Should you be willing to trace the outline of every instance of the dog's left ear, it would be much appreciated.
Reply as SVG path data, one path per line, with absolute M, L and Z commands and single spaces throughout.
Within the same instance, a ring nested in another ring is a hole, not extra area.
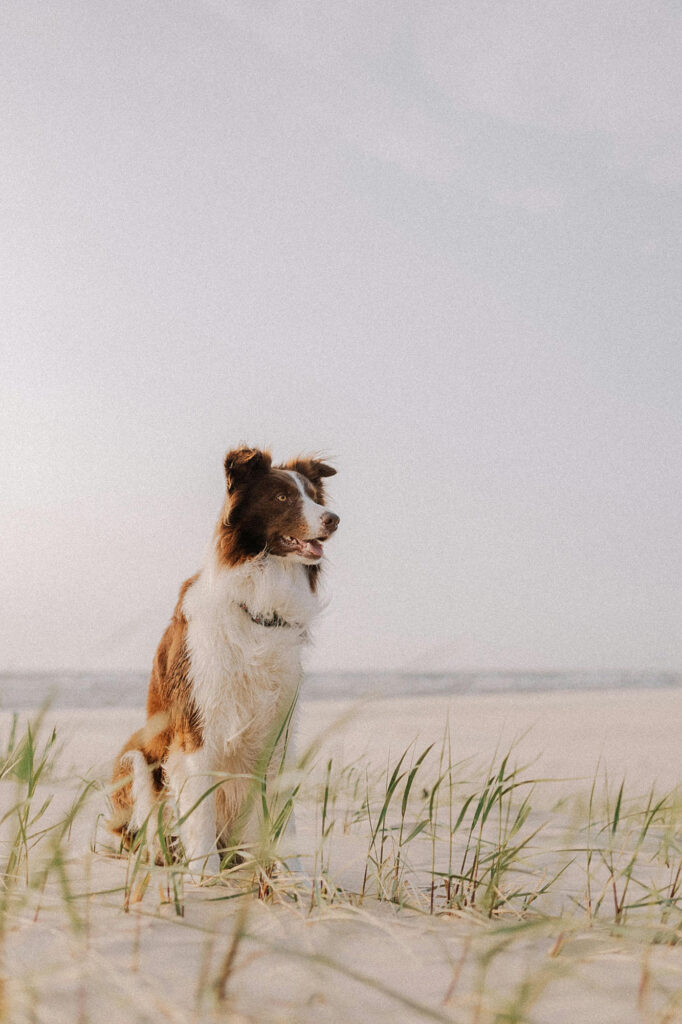
M 318 503 L 323 503 L 324 497 L 324 490 L 323 479 L 335 475 L 337 471 L 333 467 L 318 459 L 310 457 L 299 457 L 286 464 L 285 468 L 299 473 L 307 478 L 312 484 L 315 490 Z
M 269 452 L 241 445 L 243 446 L 229 451 L 225 457 L 224 464 L 228 494 L 232 494 L 241 483 L 260 474 L 264 474 L 270 469 L 271 457 Z

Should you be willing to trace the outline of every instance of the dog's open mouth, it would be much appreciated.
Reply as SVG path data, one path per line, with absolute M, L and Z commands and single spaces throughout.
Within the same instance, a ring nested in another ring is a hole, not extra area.
M 301 555 L 306 558 L 315 559 L 320 559 L 323 555 L 322 541 L 327 538 L 309 539 L 304 540 L 284 535 L 279 538 L 279 542 L 282 548 L 285 553 L 296 553 Z

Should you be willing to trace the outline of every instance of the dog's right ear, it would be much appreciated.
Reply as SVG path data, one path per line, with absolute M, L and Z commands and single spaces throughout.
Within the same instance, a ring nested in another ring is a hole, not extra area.
M 224 462 L 228 495 L 233 493 L 239 485 L 248 479 L 268 472 L 271 465 L 271 456 L 269 452 L 247 447 L 240 447 L 227 453 Z

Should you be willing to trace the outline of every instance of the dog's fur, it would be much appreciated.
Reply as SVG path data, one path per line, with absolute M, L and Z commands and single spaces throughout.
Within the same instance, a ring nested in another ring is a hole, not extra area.
M 318 577 L 322 555 L 321 541 L 328 538 L 338 526 L 338 517 L 324 507 L 324 479 L 336 471 L 316 458 L 300 458 L 274 468 L 269 452 L 243 447 L 230 451 L 225 459 L 226 500 L 201 570 L 182 585 L 174 613 L 157 649 L 148 689 L 146 725 L 129 739 L 118 757 L 114 772 L 112 829 L 128 844 L 166 793 L 175 799 L 181 817 L 194 808 L 181 828 L 182 845 L 191 868 L 196 875 L 217 873 L 220 865 L 219 850 L 241 838 L 251 826 L 242 820 L 250 775 L 267 760 L 268 749 L 294 703 L 301 679 L 301 650 L 318 607 Z M 204 797 L 223 772 L 232 776 Z

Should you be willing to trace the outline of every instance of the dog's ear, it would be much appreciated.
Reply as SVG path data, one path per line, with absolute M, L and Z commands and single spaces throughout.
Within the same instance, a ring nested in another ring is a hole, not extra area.
M 324 478 L 336 475 L 337 470 L 325 463 L 315 458 L 309 457 L 300 457 L 286 464 L 286 468 L 300 473 L 305 476 L 314 484 L 318 484 Z
M 268 472 L 271 465 L 271 456 L 269 452 L 243 446 L 227 453 L 224 463 L 228 493 L 233 493 L 236 488 L 248 479 Z
M 285 468 L 295 471 L 306 477 L 312 484 L 315 490 L 316 498 L 319 503 L 323 503 L 324 499 L 324 490 L 323 479 L 335 475 L 337 471 L 333 467 L 318 459 L 311 457 L 299 457 L 286 464 Z

